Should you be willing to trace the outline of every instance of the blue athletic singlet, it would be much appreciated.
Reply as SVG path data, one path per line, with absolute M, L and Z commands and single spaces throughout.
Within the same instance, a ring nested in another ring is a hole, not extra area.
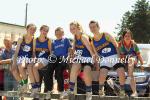
M 112 55 L 116 55 L 117 53 L 115 46 L 110 42 L 106 40 L 105 35 L 103 34 L 101 39 L 97 41 L 96 42 L 93 38 L 93 43 L 96 49 L 96 50 L 100 56 L 105 57 L 111 56 Z
M 50 53 L 48 47 L 48 43 L 49 39 L 45 40 L 47 41 L 42 42 L 41 43 L 37 37 L 36 42 L 36 57 L 39 58 L 46 58 L 47 59 Z
M 33 40 L 28 44 L 26 43 L 24 38 L 23 36 L 23 40 L 20 46 L 20 51 L 19 49 L 18 57 L 24 57 L 31 58 L 32 57 L 32 53 L 33 49 L 32 51 L 33 44 Z
M 71 46 L 70 41 L 69 43 L 69 39 L 65 38 L 63 38 L 59 40 L 58 39 L 54 40 L 52 44 L 52 48 L 53 54 L 57 56 L 58 57 L 63 56 L 67 57 L 68 55 L 68 50 Z
M 83 44 L 81 39 L 76 39 L 75 42 L 75 47 L 76 55 L 79 55 L 83 57 L 91 57 L 91 55 L 87 48 L 86 48 L 84 44 Z

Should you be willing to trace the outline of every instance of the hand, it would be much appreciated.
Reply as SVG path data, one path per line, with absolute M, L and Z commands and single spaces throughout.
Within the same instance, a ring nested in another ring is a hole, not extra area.
M 69 51 L 69 56 L 70 58 L 74 58 L 74 50 L 71 48 L 69 48 L 68 53 Z
M 141 64 L 140 68 L 141 72 L 144 72 L 144 68 Z

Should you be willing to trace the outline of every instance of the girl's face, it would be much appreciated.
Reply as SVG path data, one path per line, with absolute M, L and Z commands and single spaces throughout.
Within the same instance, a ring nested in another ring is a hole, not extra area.
M 91 23 L 89 26 L 91 32 L 94 34 L 99 32 L 99 28 L 95 23 Z
M 47 36 L 47 34 L 49 30 L 48 28 L 44 28 L 40 30 L 41 34 L 44 34 L 42 35 Z
M 131 34 L 130 33 L 126 33 L 124 37 L 124 41 L 127 42 L 131 41 Z
M 55 35 L 57 39 L 61 39 L 63 37 L 64 33 L 63 31 L 59 30 L 60 31 L 56 31 Z
M 33 36 L 36 31 L 36 28 L 32 26 L 27 29 L 27 33 L 29 33 Z
M 70 32 L 74 35 L 78 33 L 79 31 L 79 29 L 75 26 L 77 25 L 70 25 Z

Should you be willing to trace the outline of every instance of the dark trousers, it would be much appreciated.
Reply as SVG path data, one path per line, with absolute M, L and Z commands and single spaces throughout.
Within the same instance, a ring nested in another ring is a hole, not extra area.
M 40 79 L 41 85 L 43 80 L 44 82 L 44 92 L 51 91 L 52 90 L 51 86 L 51 82 L 49 81 L 51 81 L 49 73 L 50 73 L 50 68 L 47 64 L 47 66 L 39 70 Z
M 58 86 L 58 91 L 60 92 L 64 91 L 64 77 L 63 73 L 66 67 L 68 66 L 67 63 L 60 62 L 62 63 L 58 62 L 60 61 L 59 57 L 58 60 L 54 63 L 49 64 L 50 72 L 50 76 L 51 82 L 50 80 L 52 88 L 53 86 L 53 76 L 54 74 L 53 74 L 55 70 L 55 78 L 57 80 Z

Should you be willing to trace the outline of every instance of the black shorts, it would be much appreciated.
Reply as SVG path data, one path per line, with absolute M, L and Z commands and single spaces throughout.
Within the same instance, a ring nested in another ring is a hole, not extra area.
M 92 63 L 81 63 L 81 65 L 82 67 L 89 66 L 92 68 L 94 67 Z
M 114 65 L 113 68 L 115 70 L 117 70 L 119 68 L 125 68 L 125 65 L 122 63 L 118 63 Z M 100 69 L 104 68 L 108 70 L 112 69 L 111 68 L 107 66 L 101 66 Z

